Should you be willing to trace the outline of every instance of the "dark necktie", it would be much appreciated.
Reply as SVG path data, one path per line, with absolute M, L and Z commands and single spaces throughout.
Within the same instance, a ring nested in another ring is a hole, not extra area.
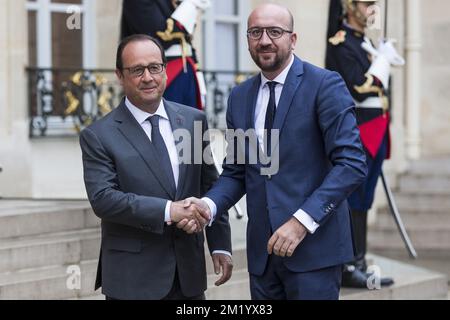
M 161 165 L 167 176 L 169 183 L 171 187 L 172 197 L 175 197 L 176 191 L 176 186 L 170 159 L 168 152 L 159 128 L 159 121 L 160 115 L 155 115 L 148 118 L 150 122 L 152 127 L 151 132 L 151 137 L 152 143 L 156 149 L 158 153 Z
M 270 94 L 269 101 L 267 107 L 265 121 L 265 125 L 264 129 L 267 130 L 267 135 L 265 135 L 266 139 L 265 147 L 267 148 L 266 153 L 267 157 L 271 155 L 271 131 L 273 127 L 273 124 L 275 116 L 276 109 L 275 94 L 275 86 L 279 83 L 272 81 L 271 82 L 267 82 L 268 88 L 269 86 Z

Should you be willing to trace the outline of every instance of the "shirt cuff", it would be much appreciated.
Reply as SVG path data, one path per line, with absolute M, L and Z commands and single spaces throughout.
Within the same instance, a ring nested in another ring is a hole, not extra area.
M 201 200 L 205 201 L 209 208 L 211 212 L 211 218 L 209 223 L 208 226 L 211 226 L 213 222 L 215 219 L 217 211 L 217 207 L 215 203 L 209 198 L 207 197 L 203 197 Z
M 215 250 L 211 253 L 214 254 L 224 254 L 230 256 L 228 257 L 232 257 L 231 253 L 227 251 L 221 250 Z
M 304 211 L 301 209 L 299 209 L 294 215 L 294 216 L 312 235 L 316 231 L 319 226 L 320 225 L 316 223 L 313 218 Z
M 163 221 L 167 222 L 170 222 L 171 220 L 170 209 L 172 202 L 173 201 L 168 200 L 166 204 L 165 211 L 165 220 Z

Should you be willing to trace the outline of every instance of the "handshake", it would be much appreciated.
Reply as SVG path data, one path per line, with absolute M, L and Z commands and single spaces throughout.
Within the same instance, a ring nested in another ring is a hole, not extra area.
M 171 221 L 167 223 L 169 224 L 176 223 L 176 226 L 181 229 L 190 234 L 197 232 L 202 232 L 205 226 L 209 223 L 212 218 L 210 209 L 206 202 L 200 199 L 193 197 L 183 200 L 171 203 L 170 210 L 170 217 Z

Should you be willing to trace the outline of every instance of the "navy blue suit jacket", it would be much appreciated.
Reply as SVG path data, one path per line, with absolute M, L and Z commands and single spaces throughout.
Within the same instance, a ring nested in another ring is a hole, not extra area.
M 238 147 L 245 147 L 246 164 L 224 164 L 222 173 L 218 181 L 206 195 L 216 203 L 218 215 L 225 212 L 245 194 L 247 194 L 247 211 L 248 215 L 247 238 L 247 250 L 248 266 L 250 274 L 261 275 L 264 271 L 268 257 L 267 244 L 271 234 L 291 218 L 294 213 L 300 208 L 312 217 L 320 226 L 314 234 L 308 234 L 296 249 L 292 257 L 284 258 L 285 266 L 295 272 L 306 272 L 344 263 L 353 259 L 353 251 L 349 212 L 346 199 L 365 178 L 367 171 L 364 152 L 361 143 L 355 117 L 353 100 L 339 74 L 314 66 L 295 57 L 294 62 L 287 76 L 277 108 L 274 123 L 274 129 L 280 129 L 279 143 L 272 145 L 272 150 L 278 149 L 280 162 L 278 173 L 272 176 L 264 176 L 260 174 L 261 164 L 248 164 L 249 152 L 256 152 L 248 141 Z M 254 128 L 254 116 L 256 101 L 260 84 L 260 74 L 235 87 L 229 97 L 227 115 L 227 125 L 229 129 L 241 129 L 245 131 Z

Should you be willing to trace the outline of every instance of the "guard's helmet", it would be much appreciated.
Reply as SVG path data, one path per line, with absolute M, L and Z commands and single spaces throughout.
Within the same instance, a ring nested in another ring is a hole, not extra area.
M 364 15 L 356 8 L 356 4 L 360 2 L 365 3 L 372 4 L 376 4 L 378 0 L 341 0 L 344 17 L 345 15 L 346 17 L 349 13 L 354 15 L 357 19 L 361 21 L 361 23 L 366 23 L 366 19 Z

